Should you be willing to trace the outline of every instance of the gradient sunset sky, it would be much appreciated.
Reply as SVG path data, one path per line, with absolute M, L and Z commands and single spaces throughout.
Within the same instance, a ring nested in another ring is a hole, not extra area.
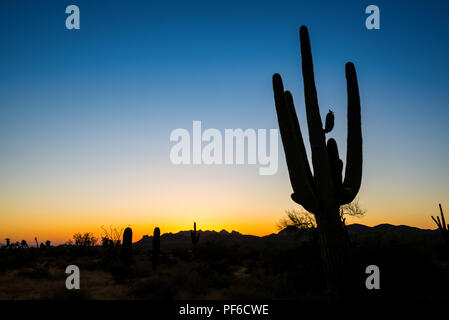
M 163 233 L 190 229 L 196 220 L 200 229 L 233 230 L 262 236 L 276 231 L 276 224 L 286 209 L 301 208 L 290 199 L 291 189 L 281 143 L 279 138 L 279 170 L 275 176 L 259 176 L 259 165 L 227 166 L 175 166 L 170 161 L 170 132 L 177 128 L 192 129 L 192 121 L 201 119 L 203 128 L 278 128 L 271 83 L 273 73 L 281 73 L 287 90 L 292 90 L 309 153 L 299 52 L 299 26 L 305 24 L 310 32 L 319 102 L 323 119 L 329 108 L 335 112 L 336 126 L 330 136 L 336 138 L 344 161 L 346 137 L 346 86 L 344 68 L 346 61 L 354 61 L 358 74 L 361 99 L 364 142 L 364 164 L 360 203 L 368 211 L 364 218 L 349 221 L 373 226 L 381 223 L 402 224 L 434 229 L 430 215 L 438 214 L 438 202 L 449 211 L 449 3 L 445 1 L 203 1 L 92 1 L 39 1 L 5 0 L 0 2 L 0 243 L 8 237 L 15 241 L 37 239 L 63 243 L 76 232 L 90 231 L 100 236 L 100 226 L 132 226 L 135 241 L 158 225 Z M 67 30 L 65 8 L 71 4 L 79 5 L 81 13 L 81 30 Z M 380 30 L 367 30 L 365 9 L 370 3 L 380 7 Z

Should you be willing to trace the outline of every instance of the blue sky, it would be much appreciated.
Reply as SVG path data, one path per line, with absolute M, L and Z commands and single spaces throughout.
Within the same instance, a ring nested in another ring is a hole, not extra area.
M 310 32 L 319 100 L 323 116 L 330 107 L 336 114 L 336 126 L 333 133 L 339 143 L 340 152 L 344 154 L 346 137 L 346 87 L 344 75 L 344 62 L 353 61 L 357 69 L 361 96 L 365 160 L 361 200 L 372 214 L 372 222 L 391 219 L 388 209 L 400 213 L 393 222 L 431 227 L 426 219 L 438 202 L 449 204 L 449 147 L 449 84 L 448 3 L 444 1 L 208 1 L 201 2 L 175 1 L 156 2 L 146 1 L 40 1 L 6 0 L 0 3 L 0 177 L 0 217 L 5 218 L 15 205 L 30 203 L 20 210 L 21 218 L 17 221 L 9 214 L 9 224 L 15 226 L 32 214 L 35 205 L 48 206 L 46 202 L 35 202 L 34 197 L 68 197 L 81 188 L 104 194 L 107 200 L 109 185 L 127 182 L 132 190 L 154 189 L 164 179 L 185 179 L 185 185 L 199 174 L 206 184 L 217 176 L 233 178 L 225 184 L 232 189 L 233 183 L 253 186 L 265 183 L 283 194 L 273 195 L 271 210 L 279 209 L 277 218 L 290 203 L 290 188 L 283 157 L 278 175 L 262 183 L 256 169 L 190 168 L 173 168 L 169 161 L 169 133 L 176 128 L 191 128 L 192 120 L 201 120 L 204 127 L 225 128 L 277 128 L 271 83 L 271 75 L 277 71 L 283 76 L 285 87 L 292 91 L 305 136 L 307 137 L 300 65 L 298 30 L 304 23 Z M 81 12 L 81 30 L 65 30 L 65 6 L 77 4 Z M 374 3 L 380 8 L 381 30 L 366 30 L 365 7 Z M 62 212 L 72 204 L 61 201 Z M 250 207 L 255 196 L 241 205 Z M 84 193 L 78 199 L 87 203 Z

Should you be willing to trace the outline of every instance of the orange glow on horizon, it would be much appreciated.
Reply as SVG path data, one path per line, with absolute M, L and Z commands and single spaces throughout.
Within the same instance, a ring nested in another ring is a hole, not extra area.
M 34 236 L 42 243 L 48 239 L 57 244 L 66 243 L 76 232 L 92 232 L 98 239 L 102 233 L 101 226 L 125 227 L 131 226 L 133 230 L 133 241 L 137 241 L 145 234 L 151 235 L 156 226 L 160 228 L 162 233 L 191 230 L 196 220 L 198 229 L 219 231 L 224 229 L 230 232 L 234 230 L 241 233 L 262 236 L 277 232 L 277 224 L 284 215 L 286 209 L 303 209 L 290 199 L 291 187 L 285 166 L 280 167 L 278 175 L 261 177 L 246 168 L 205 167 L 199 168 L 182 168 L 169 166 L 161 168 L 150 174 L 145 172 L 135 176 L 98 177 L 88 180 L 80 179 L 71 184 L 58 183 L 39 184 L 40 180 L 25 181 L 14 188 L 0 187 L 0 242 L 9 237 L 14 242 L 24 239 L 30 244 L 34 244 Z M 370 226 L 386 223 L 397 225 L 406 225 L 427 229 L 436 229 L 430 216 L 439 215 L 438 199 L 444 199 L 444 194 L 449 191 L 443 187 L 434 192 L 418 190 L 407 190 L 375 180 L 369 173 L 359 194 L 360 205 L 368 211 L 363 218 L 348 218 L 347 223 L 358 223 Z M 442 201 L 443 209 L 449 206 Z M 166 179 L 170 175 L 177 179 Z
M 88 221 L 73 223 L 65 223 L 64 218 L 49 225 L 43 222 L 35 221 L 20 226 L 2 223 L 0 230 L 0 234 L 1 238 L 0 243 L 4 243 L 4 238 L 10 238 L 12 242 L 20 241 L 25 238 L 29 245 L 35 245 L 34 236 L 38 238 L 39 243 L 47 240 L 51 240 L 53 244 L 62 244 L 71 239 L 74 233 L 92 232 L 99 240 L 103 233 L 101 226 L 107 229 L 111 226 L 118 229 L 124 228 L 128 226 L 133 229 L 133 243 L 139 240 L 145 235 L 152 235 L 155 227 L 161 228 L 161 234 L 192 230 L 194 220 L 187 218 L 179 223 L 166 219 L 160 220 L 160 223 L 154 223 L 140 219 L 132 219 L 129 224 L 124 224 L 122 219 L 117 219 L 113 223 L 107 224 L 99 222 Z M 263 236 L 278 232 L 276 224 L 283 216 L 283 212 L 271 215 L 272 219 L 269 219 L 270 215 L 265 216 L 263 220 L 235 219 L 227 221 L 222 221 L 218 218 L 204 219 L 196 219 L 198 231 L 213 230 L 218 232 L 224 229 L 229 232 L 236 231 L 241 233 L 259 236 Z M 434 224 L 429 215 L 410 218 L 406 221 L 403 220 L 404 215 L 391 216 L 386 214 L 378 215 L 367 213 L 365 217 L 359 218 L 347 217 L 347 224 L 358 223 L 363 224 L 371 227 L 380 224 L 386 223 L 396 225 L 404 224 L 424 229 L 435 229 Z M 440 213 L 436 210 L 430 214 L 435 216 Z

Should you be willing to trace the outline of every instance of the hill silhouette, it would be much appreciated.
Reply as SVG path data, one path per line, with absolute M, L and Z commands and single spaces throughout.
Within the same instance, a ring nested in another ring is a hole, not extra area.
M 222 244 L 251 243 L 255 244 L 268 241 L 297 241 L 301 242 L 310 240 L 312 236 L 312 229 L 300 230 L 294 227 L 288 227 L 278 232 L 264 236 L 260 236 L 244 234 L 233 230 L 230 232 L 224 229 L 220 231 L 208 230 L 199 230 L 202 242 L 221 242 Z M 379 233 L 386 235 L 405 236 L 425 236 L 429 235 L 439 237 L 438 230 L 422 229 L 415 227 L 404 225 L 381 224 L 371 227 L 361 224 L 352 224 L 347 226 L 347 230 L 351 236 L 362 236 L 379 235 Z M 161 241 L 165 248 L 186 247 L 191 247 L 191 243 L 190 230 L 186 230 L 173 233 L 166 233 L 161 235 Z M 144 235 L 141 239 L 133 243 L 134 246 L 141 246 L 145 248 L 151 248 L 153 236 Z

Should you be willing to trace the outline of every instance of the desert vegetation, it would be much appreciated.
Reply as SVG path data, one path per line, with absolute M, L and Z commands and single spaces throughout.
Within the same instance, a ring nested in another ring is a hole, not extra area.
M 128 241 L 132 230 L 123 233 L 123 245 L 106 247 L 100 242 L 94 245 L 67 244 L 41 248 L 29 247 L 1 247 L 0 252 L 0 299 L 320 299 L 330 299 L 334 296 L 327 291 L 316 228 L 290 227 L 265 237 L 246 236 L 236 232 L 218 232 L 195 230 L 202 238 L 193 248 L 191 236 L 193 230 L 174 234 L 162 234 L 155 229 L 153 236 L 133 242 L 129 251 Z M 449 299 L 449 259 L 444 242 L 438 231 L 382 225 L 372 229 L 361 225 L 348 225 L 352 245 L 356 271 L 354 275 L 358 298 L 379 299 L 398 298 Z M 370 264 L 379 265 L 381 272 L 381 291 L 368 291 L 365 287 L 365 267 Z M 65 268 L 72 263 L 81 269 L 81 290 L 67 290 L 65 286 Z

